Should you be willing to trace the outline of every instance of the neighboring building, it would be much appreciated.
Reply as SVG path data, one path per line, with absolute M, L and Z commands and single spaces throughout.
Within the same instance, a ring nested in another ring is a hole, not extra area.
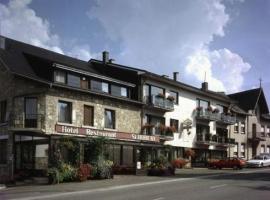
M 239 106 L 246 112 L 248 112 L 245 125 L 239 122 L 239 134 L 243 133 L 245 128 L 247 138 L 246 142 L 242 141 L 241 144 L 239 143 L 239 152 L 238 156 L 244 156 L 241 153 L 241 149 L 245 149 L 245 158 L 249 159 L 261 153 L 270 153 L 270 119 L 269 110 L 265 96 L 262 88 L 256 88 L 258 89 L 253 89 L 229 95 L 229 97 L 237 101 Z M 240 145 L 245 145 L 241 147 Z
M 165 133 L 165 145 L 169 145 L 173 147 L 172 151 L 168 155 L 169 158 L 185 157 L 184 153 L 187 148 L 192 148 L 195 152 L 195 157 L 192 161 L 193 166 L 206 166 L 208 159 L 217 159 L 226 157 L 228 149 L 234 147 L 234 141 L 231 137 L 229 126 L 236 122 L 235 113 L 227 114 L 233 102 L 233 101 L 224 94 L 208 90 L 208 83 L 203 83 L 201 89 L 182 83 L 177 80 L 177 75 L 175 72 L 172 80 L 167 77 L 161 76 L 149 72 L 142 75 L 143 89 L 143 99 L 146 104 L 143 110 L 144 124 L 151 127 L 149 133 L 151 134 L 156 133 L 160 134 L 161 130 Z

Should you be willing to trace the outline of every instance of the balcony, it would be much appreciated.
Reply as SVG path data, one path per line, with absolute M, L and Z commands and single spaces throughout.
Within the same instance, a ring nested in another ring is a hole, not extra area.
M 265 141 L 266 140 L 265 137 L 265 133 L 259 132 L 255 132 L 251 133 L 248 133 L 248 139 L 252 142 L 256 142 Z
M 206 110 L 197 110 L 196 113 L 196 118 L 199 119 L 207 120 L 212 121 L 217 121 L 217 122 L 229 125 L 232 125 L 236 123 L 236 117 L 234 116 L 227 115 L 223 113 L 218 113 Z
M 174 108 L 174 102 L 165 98 L 157 96 L 151 95 L 153 96 L 145 96 L 144 99 L 144 103 L 145 103 L 150 106 L 154 108 L 156 108 L 160 110 L 167 111 L 172 111 Z
M 204 134 L 197 134 L 197 139 L 196 143 L 198 144 L 211 145 L 227 147 L 230 146 L 234 146 L 235 144 L 235 139 L 223 137 L 215 135 L 208 134 L 202 135 Z
M 45 124 L 44 123 L 45 118 L 44 115 L 40 114 L 27 114 L 29 115 L 23 114 L 11 114 L 9 120 L 9 125 L 12 130 L 19 130 L 36 131 L 40 131 L 45 128 L 44 127 Z
M 173 140 L 174 138 L 174 131 L 170 130 L 170 127 L 165 127 L 165 126 L 161 128 L 161 127 L 158 126 L 146 125 L 142 128 L 143 133 L 141 134 L 150 135 L 158 135 L 160 138 L 160 140 L 167 141 Z
M 216 121 L 220 119 L 219 115 L 218 113 L 214 113 L 210 111 L 204 110 L 197 110 L 196 113 L 196 118 L 199 119 L 207 120 L 212 121 Z
M 230 125 L 232 125 L 236 123 L 236 118 L 237 117 L 223 114 L 220 114 L 220 117 L 219 122 Z

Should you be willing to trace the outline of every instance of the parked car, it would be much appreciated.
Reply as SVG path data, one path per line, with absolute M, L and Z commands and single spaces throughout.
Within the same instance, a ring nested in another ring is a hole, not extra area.
M 246 162 L 245 160 L 238 158 L 225 158 L 227 159 L 218 160 L 210 162 L 209 163 L 209 168 L 214 168 L 219 169 L 226 168 L 241 169 L 245 166 Z
M 247 167 L 261 167 L 270 166 L 270 156 L 264 155 L 258 155 L 260 156 L 256 156 L 252 159 L 247 161 Z

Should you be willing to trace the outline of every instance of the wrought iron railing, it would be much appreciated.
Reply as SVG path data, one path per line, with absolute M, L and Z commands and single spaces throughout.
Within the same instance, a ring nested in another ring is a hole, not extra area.
M 174 102 L 165 98 L 153 95 L 151 96 L 146 96 L 144 97 L 144 101 L 145 103 L 154 107 L 155 107 L 167 110 L 173 110 L 174 108 Z
M 45 118 L 43 114 L 27 114 L 21 113 L 23 114 L 11 114 L 9 118 L 9 126 L 13 128 L 29 128 L 42 129 L 44 126 L 44 122 Z

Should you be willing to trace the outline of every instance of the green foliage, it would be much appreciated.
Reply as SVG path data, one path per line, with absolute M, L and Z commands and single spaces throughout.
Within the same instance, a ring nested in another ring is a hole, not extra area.
M 50 168 L 48 169 L 47 173 L 49 178 L 49 182 L 52 184 L 58 184 L 62 182 L 67 182 L 74 181 L 76 178 L 77 173 L 77 169 L 68 164 L 64 163 L 60 164 L 59 168 L 54 168 L 56 167 Z
M 96 138 L 89 138 L 87 144 L 85 146 L 85 162 L 93 164 L 93 163 L 97 163 L 100 157 L 104 157 L 104 148 L 107 141 L 108 140 L 104 137 L 100 137 Z
M 95 165 L 96 171 L 95 178 L 102 179 L 106 179 L 113 178 L 112 168 L 113 162 L 108 160 L 104 160 L 101 156 L 97 161 Z

